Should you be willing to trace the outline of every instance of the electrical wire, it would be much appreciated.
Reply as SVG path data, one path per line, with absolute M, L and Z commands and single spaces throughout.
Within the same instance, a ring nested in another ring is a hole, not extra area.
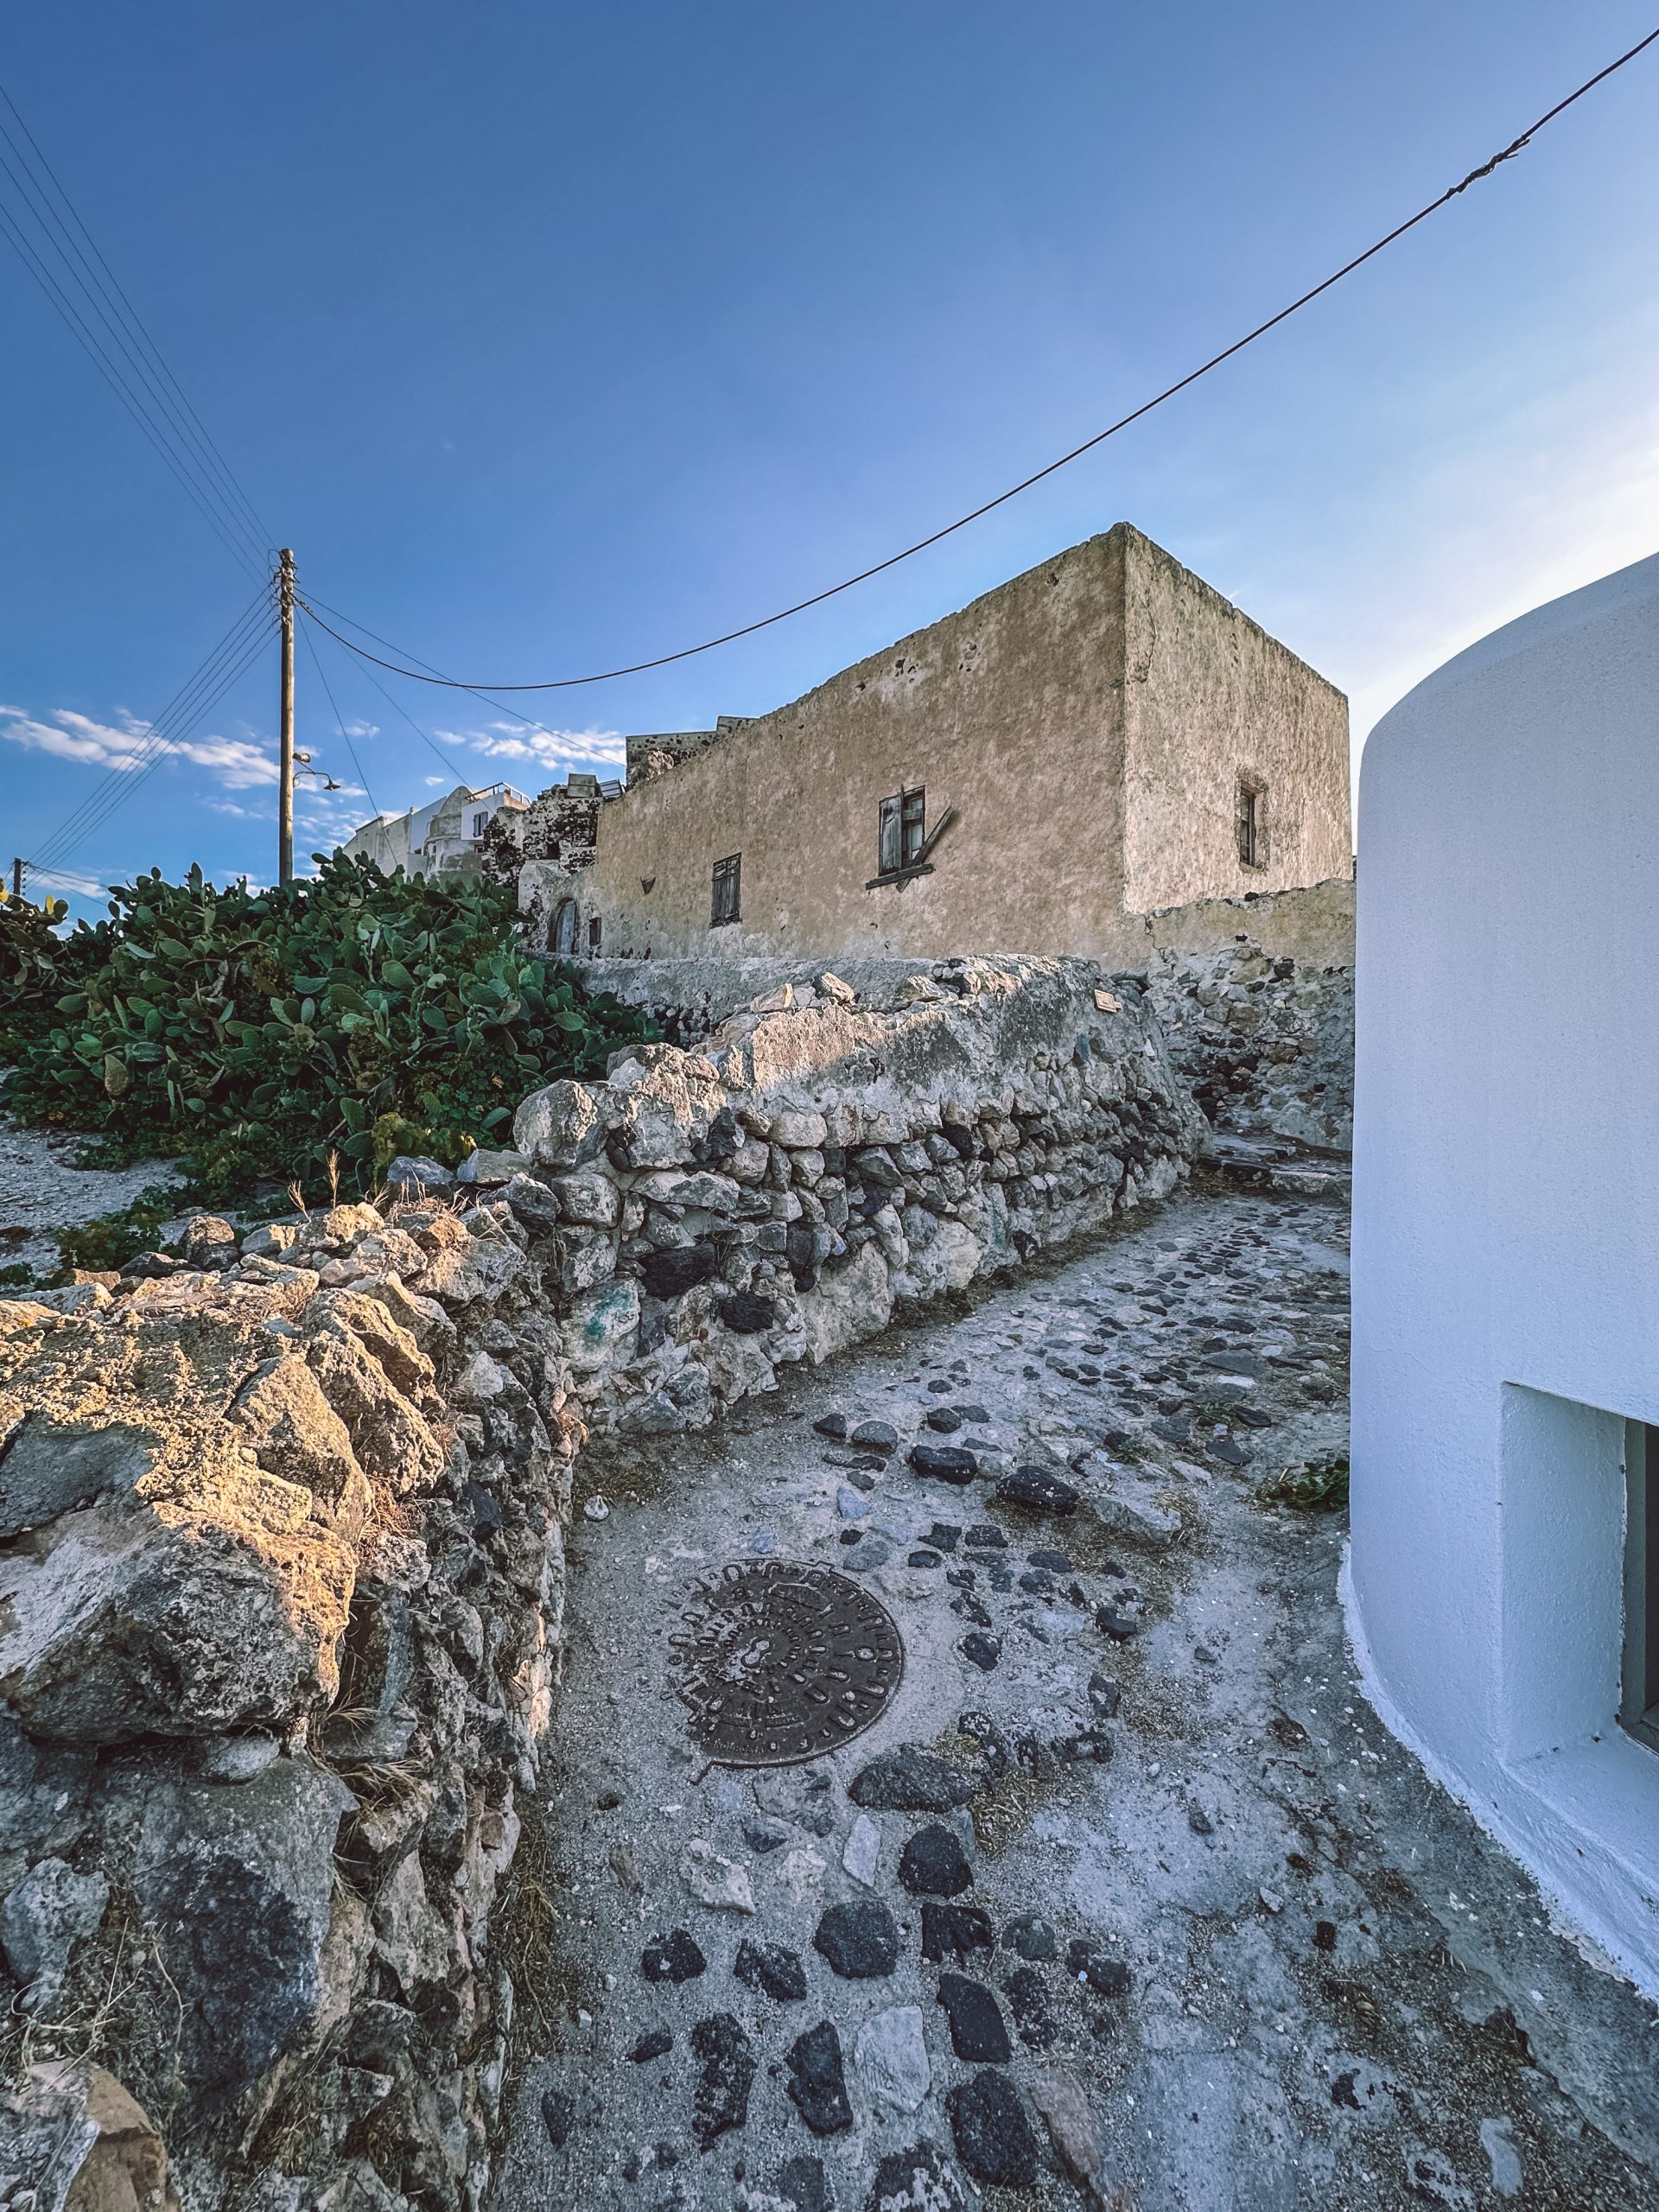
M 124 312 L 123 319 L 141 342 L 194 429 L 193 440 L 252 526 L 257 538 L 262 544 L 270 537 L 266 526 L 177 379 L 111 267 L 6 89 L 0 84 L 0 101 L 10 112 L 61 206 L 88 248 Z M 67 231 L 72 250 L 106 300 L 110 295 Z M 0 132 L 26 169 L 29 160 L 0 117 Z M 37 176 L 34 181 L 45 195 Z
M 377 678 L 369 674 L 365 664 L 361 670 L 365 678 L 410 725 L 453 772 L 460 773 L 460 766 L 439 747 Z M 525 715 L 505 702 L 494 699 L 474 686 L 459 685 L 482 703 L 518 721 L 532 731 L 556 739 L 560 734 L 552 730 L 548 725 Z M 353 628 L 395 651 L 400 650 L 360 623 L 346 615 L 314 594 L 315 605 L 324 608 Z M 410 654 L 410 658 L 435 676 L 438 673 L 430 664 L 417 661 L 419 657 Z M 360 662 L 371 657 L 359 656 Z M 313 613 L 308 605 L 305 611 Z
M 213 690 L 172 734 L 168 742 L 142 770 L 125 777 L 103 810 L 54 856 L 56 863 L 67 859 L 118 809 L 167 757 L 177 748 L 252 664 L 275 623 L 273 619 L 251 639 L 240 657 Z
M 379 812 L 366 778 L 346 731 L 331 687 L 308 629 L 302 626 L 301 632 L 334 716 L 340 737 L 374 813 Z
M 84 816 L 97 808 L 110 791 L 125 782 L 137 767 L 145 766 L 155 753 L 165 749 L 167 736 L 179 718 L 189 712 L 202 688 L 215 679 L 226 658 L 240 650 L 269 595 L 262 592 L 248 607 L 149 725 L 146 735 L 136 751 L 110 768 L 99 784 L 92 790 L 41 849 L 36 859 L 46 861 L 56 856 L 53 849 L 59 839 L 77 827 Z
M 259 573 L 265 566 L 264 532 L 255 511 L 204 430 L 195 436 L 165 389 L 178 383 L 127 302 L 130 324 L 52 205 L 47 188 L 0 117 L 0 136 L 18 163 L 17 168 L 0 152 L 0 170 L 10 180 L 22 205 L 0 206 L 0 228 L 76 339 L 205 519 L 234 557 Z M 36 249 L 42 244 L 56 259 L 107 334 L 116 359 L 65 287 L 63 280 Z M 101 264 L 104 258 L 42 156 L 39 156 L 59 195 Z M 0 92 L 31 148 L 40 152 L 9 96 Z M 199 426 L 200 421 L 180 391 L 180 400 Z M 145 347 L 157 366 L 152 371 L 145 356 Z
M 262 589 L 173 696 L 149 727 L 140 745 L 107 773 L 39 848 L 29 865 L 43 868 L 59 864 L 105 821 L 213 706 L 248 664 L 276 622 L 268 592 Z
M 694 645 L 592 674 L 530 683 L 465 682 L 380 658 L 344 637 L 308 607 L 321 626 L 359 658 L 417 682 L 472 692 L 552 690 L 601 683 L 672 664 L 756 633 L 814 607 L 908 560 L 1010 501 L 1151 413 L 1287 320 L 1473 186 L 1520 154 L 1541 130 L 1659 40 L 1659 27 L 1562 99 L 1500 150 L 1311 289 L 1176 381 L 1065 454 L 950 523 L 868 567 L 779 611 Z

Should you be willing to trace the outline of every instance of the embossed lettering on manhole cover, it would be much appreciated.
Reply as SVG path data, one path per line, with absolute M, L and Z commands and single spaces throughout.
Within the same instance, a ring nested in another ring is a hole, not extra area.
M 711 1762 L 736 1767 L 783 1764 L 817 1758 L 870 1726 L 886 1709 L 903 1675 L 904 1651 L 898 1627 L 882 1605 L 855 1581 L 826 1567 L 772 1560 L 726 1565 L 720 1574 L 695 1581 L 682 1633 L 671 1638 L 679 1694 L 690 1709 L 690 1732 Z

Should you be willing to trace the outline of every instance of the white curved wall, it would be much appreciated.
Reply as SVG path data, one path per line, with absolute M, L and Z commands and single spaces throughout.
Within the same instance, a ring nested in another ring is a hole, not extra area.
M 1451 661 L 1391 710 L 1366 745 L 1360 786 L 1355 1164 L 1352 1534 L 1348 1596 L 1356 1645 L 1385 1717 L 1649 1992 L 1659 1993 L 1659 1758 L 1618 1729 L 1625 1418 L 1659 1422 L 1659 556 L 1529 613 Z

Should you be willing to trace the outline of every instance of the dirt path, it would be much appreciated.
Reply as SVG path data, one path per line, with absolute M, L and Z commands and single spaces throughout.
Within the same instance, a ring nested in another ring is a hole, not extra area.
M 0 1265 L 28 1264 L 44 1278 L 59 1266 L 55 1231 L 128 1207 L 146 1188 L 181 1181 L 179 1173 L 169 1162 L 150 1160 L 121 1169 L 87 1169 L 73 1164 L 79 1140 L 21 1128 L 0 1115 Z
M 539 1867 L 542 1918 L 518 1923 L 535 1971 L 494 2209 L 889 2212 L 1090 2202 L 1075 2180 L 1099 2158 L 1099 2202 L 1169 2212 L 1240 2207 L 1659 2206 L 1652 2010 L 1555 1932 L 1530 1885 L 1378 1727 L 1351 1675 L 1335 1597 L 1344 1518 L 1263 1507 L 1251 1494 L 1264 1473 L 1345 1446 L 1345 1260 L 1335 1209 L 1264 1198 L 1186 1196 L 1095 1252 L 928 1326 L 899 1328 L 708 1436 L 584 1459 L 568 1611 L 566 1685 L 525 1864 Z M 880 1600 L 904 1639 L 904 1679 L 875 1726 L 814 1764 L 758 1771 L 707 1767 L 675 1690 L 671 1643 L 699 1578 L 748 1558 L 830 1564 Z M 994 1480 L 921 1479 L 906 1460 L 915 1441 L 974 1449 L 982 1477 L 1029 1466 L 1084 1493 L 1068 1516 L 996 1502 Z M 814 1427 L 832 1415 L 891 1424 L 897 1449 L 860 1453 Z

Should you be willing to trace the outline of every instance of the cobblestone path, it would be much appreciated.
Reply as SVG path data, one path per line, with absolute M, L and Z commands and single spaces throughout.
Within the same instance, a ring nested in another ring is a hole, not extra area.
M 572 1543 L 565 1686 L 508 1929 L 534 1991 L 520 1999 L 512 2134 L 495 2209 L 945 2212 L 957 2206 L 1116 2205 L 1163 2212 L 1266 2207 L 1659 2206 L 1659 2094 L 1653 2010 L 1554 1926 L 1529 1883 L 1376 1723 L 1347 1657 L 1336 1593 L 1344 1517 L 1260 1500 L 1263 1480 L 1345 1451 L 1346 1263 L 1339 1212 L 1313 1202 L 1189 1193 L 1096 1249 L 800 1379 L 721 1431 L 584 1457 Z M 903 1682 L 875 1726 L 813 1764 L 754 1771 L 709 1766 L 690 1736 L 670 1645 L 698 1578 L 749 1558 L 824 1563 L 856 1578 L 893 1616 L 906 1648 Z

